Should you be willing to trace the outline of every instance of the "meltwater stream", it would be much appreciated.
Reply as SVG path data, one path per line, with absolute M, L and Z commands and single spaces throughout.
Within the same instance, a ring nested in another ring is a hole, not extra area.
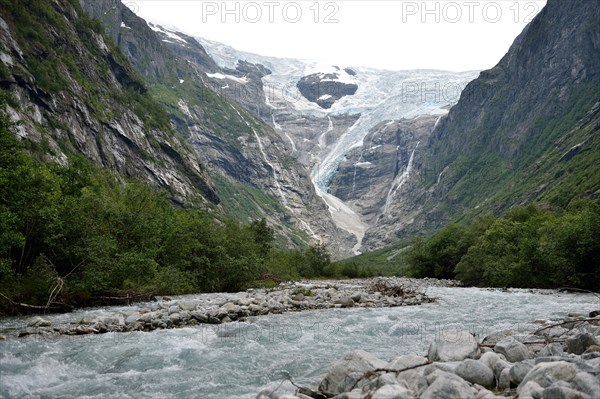
M 411 307 L 376 309 L 359 308 L 327 310 L 264 316 L 245 323 L 154 331 L 54 338 L 33 337 L 0 341 L 0 398 L 151 398 L 252 399 L 261 389 L 278 387 L 284 369 L 291 374 L 297 383 L 308 386 L 316 386 L 329 366 L 351 350 L 364 349 L 388 360 L 398 355 L 411 353 L 426 354 L 429 341 L 441 334 L 456 334 L 460 329 L 484 335 L 508 327 L 525 333 L 533 329 L 532 320 L 561 318 L 571 311 L 587 312 L 600 309 L 599 297 L 589 294 L 570 294 L 547 291 L 512 290 L 508 292 L 470 288 L 428 288 L 427 294 L 438 298 L 437 303 Z M 107 311 L 100 309 L 50 317 L 53 322 L 75 320 L 85 315 Z M 11 318 L 2 320 L 0 327 L 4 330 L 25 325 L 27 319 Z M 291 393 L 291 387 L 285 383 L 282 389 Z

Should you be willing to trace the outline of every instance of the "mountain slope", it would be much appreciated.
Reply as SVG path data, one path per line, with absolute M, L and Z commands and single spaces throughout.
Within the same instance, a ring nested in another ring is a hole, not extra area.
M 248 75 L 250 82 L 244 84 L 234 81 L 235 76 L 220 81 L 230 88 L 225 91 L 235 100 L 244 106 L 247 102 L 235 96 L 236 91 L 250 95 L 253 105 L 246 109 L 273 125 L 295 157 L 309 170 L 316 191 L 327 205 L 337 226 L 351 233 L 355 238 L 352 248 L 354 253 L 362 251 L 362 238 L 366 230 L 371 229 L 387 210 L 384 206 L 387 193 L 394 192 L 417 142 L 428 137 L 438 117 L 447 113 L 447 108 L 456 102 L 461 91 L 477 75 L 477 71 L 455 72 L 429 70 L 389 71 L 360 67 L 343 67 L 310 61 L 276 58 L 241 52 L 222 44 L 197 38 L 218 64 L 230 71 L 245 61 L 263 65 L 270 71 L 250 91 L 242 90 L 255 81 Z M 382 237 L 376 245 L 389 241 Z
M 230 77 L 245 84 L 262 86 L 261 78 L 269 72 L 265 67 L 241 62 L 235 70 L 224 69 L 218 66 L 195 39 L 179 32 L 171 32 L 141 19 L 118 0 L 82 0 L 84 9 L 100 20 L 146 83 L 150 95 L 165 108 L 172 125 L 196 151 L 201 160 L 209 169 L 224 209 L 230 215 L 242 221 L 266 218 L 271 225 L 275 226 L 282 245 L 296 247 L 323 241 L 329 244 L 336 256 L 348 255 L 348 234 L 334 227 L 326 207 L 316 194 L 307 171 L 290 153 L 284 140 L 271 128 L 247 109 L 253 109 L 253 98 L 239 95 L 233 100 L 226 89 L 220 89 L 227 84 L 220 77 Z
M 600 7 L 589 7 L 590 2 L 584 0 L 568 1 L 550 0 L 545 8 L 526 28 L 496 67 L 484 72 L 464 89 L 459 101 L 437 125 L 429 139 L 415 155 L 413 178 L 403 187 L 392 207 L 391 215 L 368 233 L 367 241 L 375 248 L 384 232 L 392 230 L 397 237 L 430 232 L 452 220 L 468 219 L 483 213 L 500 214 L 512 206 L 532 201 L 561 206 L 580 196 L 597 196 L 600 192 L 600 116 L 599 112 L 600 88 Z
M 88 17 L 81 9 L 78 2 L 64 0 L 52 2 L 27 1 L 18 3 L 3 0 L 1 4 L 0 25 L 0 86 L 12 92 L 15 102 L 8 110 L 14 122 L 19 122 L 18 135 L 48 157 L 64 163 L 69 155 L 82 154 L 117 174 L 137 178 L 168 189 L 175 201 L 183 203 L 194 197 L 201 197 L 216 204 L 219 200 L 206 172 L 191 149 L 172 130 L 166 113 L 148 94 L 145 85 L 118 50 L 102 33 L 100 25 Z

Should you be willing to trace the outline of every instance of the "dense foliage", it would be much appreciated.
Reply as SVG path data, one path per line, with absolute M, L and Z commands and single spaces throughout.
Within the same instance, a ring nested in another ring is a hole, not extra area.
M 209 291 L 236 291 L 255 283 L 267 274 L 276 279 L 320 276 L 329 264 L 329 255 L 324 247 L 318 246 L 301 251 L 282 251 L 273 247 L 274 231 L 263 219 L 246 225 L 197 209 L 181 209 L 171 205 L 166 194 L 134 181 L 119 182 L 113 175 L 98 169 L 84 158 L 73 158 L 65 165 L 56 165 L 36 160 L 13 135 L 6 114 L 0 116 L 0 292 L 5 298 L 0 298 L 0 312 L 8 310 L 8 298 L 15 302 L 45 305 L 51 293 L 60 289 L 57 301 L 78 305 L 93 303 L 100 296 L 183 293 Z M 6 96 L 0 92 L 0 111 L 5 109 Z
M 500 218 L 481 218 L 468 225 L 451 224 L 430 237 L 416 239 L 405 257 L 408 275 L 419 277 L 456 278 L 470 285 L 505 287 L 575 287 L 600 291 L 600 199 L 587 199 L 574 202 L 565 209 L 549 210 L 533 205 L 513 208 Z

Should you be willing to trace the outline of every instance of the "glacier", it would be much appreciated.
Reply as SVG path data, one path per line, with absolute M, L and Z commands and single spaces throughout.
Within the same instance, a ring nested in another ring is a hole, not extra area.
M 311 177 L 316 193 L 326 203 L 336 225 L 356 237 L 357 243 L 353 249 L 354 253 L 360 253 L 361 242 L 369 226 L 351 206 L 329 193 L 329 185 L 341 162 L 349 151 L 363 146 L 365 136 L 378 124 L 403 119 L 410 119 L 425 115 L 439 116 L 438 121 L 459 98 L 463 88 L 478 75 L 479 71 L 456 72 L 433 70 L 390 71 L 351 65 L 331 65 L 316 61 L 264 56 L 240 51 L 221 43 L 201 38 L 196 38 L 218 65 L 224 68 L 235 69 L 240 60 L 265 66 L 272 73 L 262 78 L 266 106 L 270 108 L 269 118 L 265 121 L 273 124 L 274 128 L 290 142 L 295 153 L 301 149 L 295 147 L 301 138 L 295 138 L 278 115 L 289 114 L 307 118 L 328 119 L 329 127 L 318 135 L 314 144 L 303 158 L 311 161 L 306 166 L 311 172 Z M 323 80 L 357 84 L 359 88 L 354 95 L 344 96 L 333 104 L 330 109 L 324 109 L 303 97 L 295 85 L 303 77 L 314 74 L 321 76 L 337 74 L 337 79 L 327 78 Z M 338 137 L 329 137 L 334 127 L 331 116 L 360 115 L 357 121 Z M 387 211 L 399 187 L 411 177 L 408 169 L 390 189 L 383 214 Z M 354 74 L 348 73 L 349 67 Z

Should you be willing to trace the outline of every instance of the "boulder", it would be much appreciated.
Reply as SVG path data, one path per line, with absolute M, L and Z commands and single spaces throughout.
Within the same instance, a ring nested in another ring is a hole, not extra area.
M 437 340 L 431 342 L 428 352 L 428 361 L 440 361 L 444 362 L 449 361 L 461 361 L 467 358 L 475 358 L 479 356 L 478 344 L 468 332 L 462 332 L 457 339 L 450 339 L 446 338 Z
M 135 312 L 131 314 L 125 319 L 125 324 L 130 324 L 136 322 L 140 319 L 140 314 L 137 312 Z
M 416 369 L 410 370 L 402 372 L 397 375 L 397 380 L 402 382 L 411 390 L 418 395 L 425 391 L 428 386 L 427 380 L 424 375 L 424 371 L 421 367 Z
M 530 354 L 529 351 L 525 345 L 511 337 L 507 337 L 498 342 L 494 347 L 494 352 L 504 355 L 508 362 L 519 362 L 530 358 Z
M 507 330 L 503 330 L 492 333 L 488 335 L 482 340 L 482 344 L 494 345 L 503 339 L 508 337 L 512 337 L 514 335 L 514 331 L 509 329 Z
M 391 361 L 389 365 L 389 369 L 396 370 L 400 370 L 427 364 L 428 363 L 428 359 L 424 357 L 416 355 L 404 355 L 397 357 Z
M 27 325 L 29 327 L 47 327 L 51 326 L 51 322 L 39 316 L 36 316 L 31 319 Z
M 565 381 L 569 382 L 573 380 L 577 374 L 577 370 L 574 364 L 564 361 L 557 361 L 555 362 L 549 362 L 539 363 L 529 371 L 521 383 L 518 388 L 518 393 L 529 381 L 534 381 L 542 387 L 547 387 L 558 381 Z
M 596 345 L 600 345 L 600 343 L 596 337 L 590 333 L 586 332 L 584 333 L 579 333 L 572 337 L 568 338 L 566 342 L 567 348 L 568 353 L 573 353 L 577 355 L 580 355 L 584 353 L 588 347 Z
M 508 368 L 504 368 L 500 373 L 498 379 L 498 389 L 501 390 L 505 390 L 510 388 L 510 369 Z
M 474 399 L 476 394 L 475 390 L 470 387 L 466 381 L 455 375 L 439 370 L 435 370 L 428 378 L 429 381 L 433 380 L 420 397 L 422 399 L 454 399 L 458 398 L 465 399 Z
M 371 391 L 375 391 L 384 386 L 389 385 L 398 384 L 399 380 L 396 380 L 394 373 L 386 373 L 378 377 L 370 380 L 369 382 L 361 387 L 364 392 Z
M 387 384 L 376 390 L 370 397 L 372 399 L 412 399 L 413 397 L 410 391 L 405 387 L 399 384 Z
M 342 308 L 347 308 L 356 306 L 354 300 L 350 297 L 343 297 L 335 301 L 335 303 L 341 305 Z
M 231 302 L 228 302 L 219 308 L 218 313 L 218 315 L 220 315 L 224 316 L 231 313 L 238 313 L 240 309 L 240 307 Z
M 205 323 L 208 322 L 208 316 L 204 313 L 201 311 L 191 311 L 190 314 L 191 317 L 201 323 Z
M 355 391 L 340 394 L 335 396 L 334 399 L 363 399 L 363 393 L 357 390 L 353 390 Z
M 483 363 L 477 360 L 470 359 L 466 359 L 456 367 L 455 373 L 460 377 L 469 382 L 489 388 L 494 386 L 494 375 L 491 369 Z
M 575 377 L 572 381 L 571 384 L 573 388 L 579 391 L 587 394 L 593 397 L 596 395 L 596 397 L 600 396 L 600 380 L 598 377 L 588 373 L 582 372 L 578 372 Z
M 538 356 L 562 356 L 564 353 L 563 349 L 561 344 L 557 343 L 551 343 L 547 345 L 538 353 Z
M 533 361 L 529 360 L 526 360 L 521 362 L 515 363 L 510 369 L 510 382 L 515 385 L 519 385 L 523 381 L 525 377 L 534 366 Z
M 382 368 L 387 368 L 388 363 L 363 350 L 357 350 L 347 354 L 339 361 L 332 366 L 328 371 L 326 376 L 322 381 L 319 387 L 319 391 L 336 394 L 351 391 L 356 383 L 366 372 Z
M 159 312 L 147 312 L 149 313 L 145 313 L 140 316 L 139 321 L 146 323 L 148 323 L 152 322 L 152 320 L 160 318 L 160 315 L 157 313 Z
M 188 301 L 182 301 L 179 303 L 179 307 L 183 310 L 188 311 L 194 311 L 200 303 L 200 301 L 196 300 L 192 300 Z
M 544 389 L 542 396 L 545 399 L 593 399 L 590 395 L 585 394 L 565 386 L 552 386 Z
M 537 382 L 533 381 L 529 381 L 523 385 L 519 387 L 518 391 L 519 395 L 519 399 L 536 399 L 541 398 L 543 393 L 543 389 Z
M 511 364 L 503 360 L 499 360 L 494 364 L 493 369 L 494 374 L 497 380 L 498 379 L 499 381 L 502 372 L 506 369 L 506 370 L 510 370 Z
M 501 360 L 505 360 L 506 359 L 501 359 L 500 355 L 499 355 L 494 352 L 487 352 L 483 354 L 482 354 L 479 360 L 481 362 L 491 369 L 493 370 L 496 363 Z

